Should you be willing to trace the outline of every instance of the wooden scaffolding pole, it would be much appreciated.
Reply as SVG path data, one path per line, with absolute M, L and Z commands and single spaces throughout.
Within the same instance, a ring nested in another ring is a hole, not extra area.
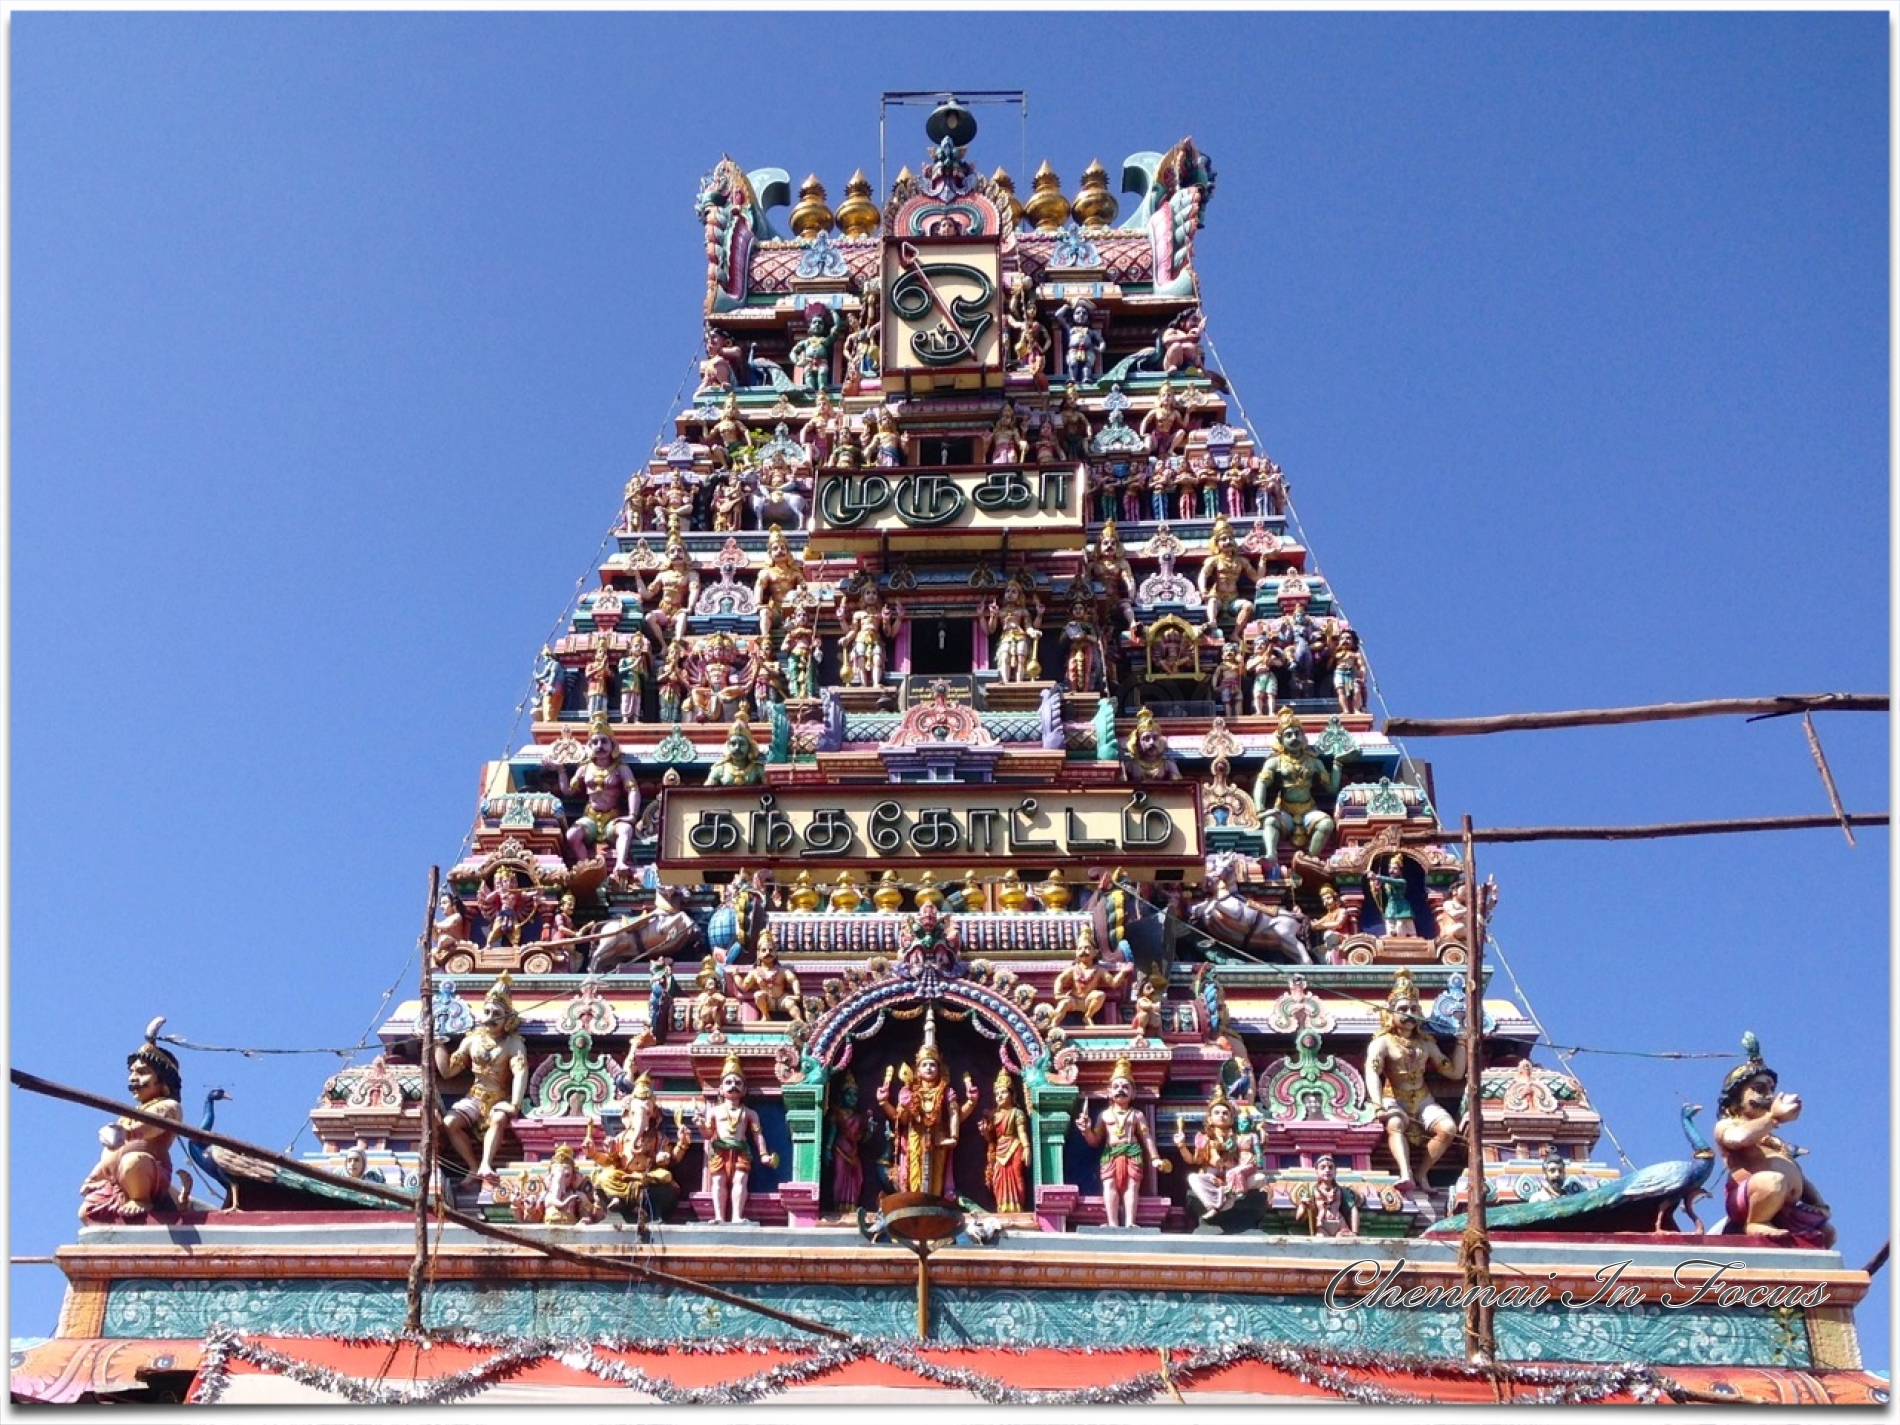
M 423 1327 L 423 1291 L 428 1255 L 428 1216 L 435 1175 L 437 1102 L 432 972 L 433 948 L 429 938 L 440 882 L 440 867 L 432 864 L 420 942 L 419 1011 L 422 1032 L 421 1063 L 422 1072 L 421 1121 L 414 1215 L 415 1253 L 407 1279 L 405 1330 L 419 1335 Z
M 1459 1247 L 1466 1293 L 1464 1336 L 1467 1361 L 1488 1366 L 1497 1359 L 1491 1296 L 1490 1247 L 1486 1222 L 1483 1119 L 1482 1114 L 1483 1030 L 1483 952 L 1487 931 L 1480 889 L 1477 883 L 1472 819 L 1468 814 L 1463 817 L 1463 893 L 1469 916 L 1466 1009 L 1464 1025 L 1467 1175 L 1467 1224 Z
M 9 1069 L 10 1082 L 16 1087 L 157 1127 L 176 1136 L 224 1148 L 287 1170 L 310 1180 L 408 1208 L 412 1205 L 411 1194 L 372 1181 L 350 1178 L 253 1143 L 150 1113 L 138 1106 L 64 1085 L 17 1069 Z M 442 1206 L 438 1210 L 444 1219 L 475 1234 L 590 1270 L 640 1277 L 770 1318 L 795 1328 L 836 1339 L 851 1339 L 847 1331 L 760 1303 L 737 1294 L 624 1257 L 571 1250 Z
M 1748 832 L 1836 828 L 1844 824 L 1856 826 L 1888 826 L 1888 813 L 1852 813 L 1841 816 L 1819 815 L 1733 819 L 1620 826 L 1482 827 L 1471 832 L 1474 842 L 1492 844 L 1557 840 L 1615 841 Z M 1400 836 L 1404 843 L 1442 844 L 1451 837 L 1442 827 L 1401 831 Z
M 1391 737 L 1472 736 L 1506 732 L 1609 725 L 1727 715 L 1777 716 L 1815 711 L 1889 711 L 1888 695 L 1829 693 L 1773 696 L 1764 698 L 1719 699 L 1616 708 L 1510 714 L 1458 719 L 1388 718 L 1384 731 Z

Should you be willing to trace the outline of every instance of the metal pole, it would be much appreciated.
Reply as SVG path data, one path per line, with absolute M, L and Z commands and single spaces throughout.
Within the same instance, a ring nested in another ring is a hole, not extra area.
M 1468 1205 L 1467 1226 L 1460 1252 L 1465 1268 L 1465 1287 L 1470 1294 L 1465 1309 L 1465 1340 L 1467 1360 L 1488 1365 L 1495 1360 L 1496 1349 L 1492 1305 L 1486 1294 L 1491 1286 L 1490 1247 L 1486 1225 L 1482 1100 L 1483 949 L 1487 932 L 1475 870 L 1475 849 L 1471 816 L 1465 815 L 1462 822 L 1464 859 L 1463 884 L 1470 941 L 1467 969 L 1466 1022 L 1464 1031 Z
M 427 1262 L 429 1205 L 435 1170 L 437 1101 L 435 1074 L 435 1045 L 430 931 L 440 883 L 440 867 L 432 864 L 420 947 L 419 1012 L 422 1024 L 421 1055 L 422 1084 L 418 1179 L 414 1210 L 415 1252 L 407 1280 L 405 1329 L 412 1334 L 422 1332 L 423 1287 Z

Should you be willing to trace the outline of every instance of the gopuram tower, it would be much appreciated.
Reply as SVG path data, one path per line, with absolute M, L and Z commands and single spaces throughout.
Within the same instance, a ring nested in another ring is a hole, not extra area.
M 220 1148 L 183 1203 L 122 1163 L 101 1162 L 75 1248 L 62 1339 L 172 1349 L 221 1398 L 322 1338 L 347 1345 L 398 1331 L 415 1280 L 428 1327 L 472 1332 L 444 1371 L 529 1340 L 609 1386 L 668 1373 L 665 1342 L 724 1348 L 741 1339 L 913 1369 L 891 1342 L 924 1334 L 987 1400 L 1085 1377 L 1035 1374 L 1016 1346 L 1090 1362 L 1088 1380 L 1136 1378 L 1163 1347 L 1191 1381 L 1248 1398 L 1454 1398 L 1477 1378 L 1427 1376 L 1466 1355 L 1459 1304 L 1400 1296 L 1462 1286 L 1466 1016 L 1481 1001 L 1483 1164 L 1494 1279 L 1525 1289 L 1496 1310 L 1498 1359 L 1568 1363 L 1510 1377 L 1518 1399 L 1647 1399 L 1676 1389 L 1865 1399 L 1849 1309 L 1867 1278 L 1842 1269 L 1817 1193 L 1793 1193 L 1774 1233 L 1693 1236 L 1693 1205 L 1726 1178 L 1709 1134 L 1745 1118 L 1768 1070 L 1758 1051 L 1706 1121 L 1685 1109 L 1683 1161 L 1624 1176 L 1595 1155 L 1601 1122 L 1576 1078 L 1534 1061 L 1531 1019 L 1465 982 L 1476 908 L 1428 780 L 1374 724 L 1368 648 L 1289 524 L 1288 481 L 1214 369 L 1194 244 L 1216 192 L 1215 166 L 1190 139 L 1124 160 L 1119 197 L 1099 161 L 1068 192 L 1047 162 L 1022 186 L 978 167 L 971 111 L 951 100 L 930 115 L 925 152 L 880 195 L 859 172 L 841 192 L 721 158 L 694 201 L 707 252 L 700 380 L 648 462 L 628 478 L 613 552 L 539 664 L 530 739 L 486 768 L 468 855 L 445 871 L 429 948 L 434 990 L 389 1015 L 381 1054 L 322 1087 L 309 1175 Z M 568 1257 L 434 1222 L 421 1279 L 409 1209 L 432 1124 L 444 1204 Z M 1752 1296 L 1663 1303 L 1686 1260 L 1733 1259 Z M 701 1283 L 860 1342 L 857 1354 L 686 1288 Z M 323 1357 L 313 1390 L 374 1370 L 346 1350 Z M 579 1257 L 634 1256 L 666 1279 L 591 1270 Z M 1614 1262 L 1628 1300 L 1576 1312 Z M 147 1103 L 169 1087 L 150 1043 Z M 761 1369 L 733 1354 L 718 1381 Z

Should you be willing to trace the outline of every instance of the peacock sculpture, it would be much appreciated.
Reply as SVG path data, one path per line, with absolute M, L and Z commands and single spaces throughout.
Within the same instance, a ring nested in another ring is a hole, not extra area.
M 192 1164 L 202 1171 L 207 1182 L 216 1184 L 224 1193 L 224 1204 L 228 1204 L 230 1193 L 229 1175 L 216 1163 L 211 1146 L 192 1140 L 186 1140 L 186 1152 Z M 222 1087 L 213 1087 L 206 1093 L 200 1127 L 208 1131 L 213 1131 L 217 1102 L 232 1098 Z
M 1691 1158 L 1654 1164 L 1590 1191 L 1537 1201 L 1488 1207 L 1485 1214 L 1487 1230 L 1537 1231 L 1656 1232 L 1676 1230 L 1673 1219 L 1678 1208 L 1694 1223 L 1693 1202 L 1706 1194 L 1705 1185 L 1716 1167 L 1714 1151 L 1694 1121 L 1703 1106 L 1687 1103 L 1682 1110 L 1682 1126 L 1692 1150 Z M 1462 1233 L 1468 1221 L 1465 1213 L 1437 1221 L 1427 1230 L 1431 1233 Z

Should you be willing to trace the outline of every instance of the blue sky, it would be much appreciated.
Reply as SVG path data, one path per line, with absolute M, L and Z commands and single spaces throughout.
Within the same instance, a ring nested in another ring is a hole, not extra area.
M 129 15 L 12 15 L 11 1063 L 110 1093 L 149 1016 L 202 1044 L 274 1047 L 355 1044 L 392 981 L 411 984 L 429 863 L 456 859 L 485 760 L 507 747 L 534 655 L 592 563 L 625 479 L 666 424 L 696 351 L 703 271 L 694 182 L 719 156 L 821 176 L 836 201 L 854 167 L 877 175 L 879 90 L 1027 88 L 1029 119 L 986 107 L 972 159 L 1026 180 L 1046 157 L 1072 192 L 1085 165 L 1194 136 L 1220 173 L 1197 256 L 1215 349 L 1266 446 L 1285 468 L 1309 545 L 1359 630 L 1390 709 L 1424 717 L 1889 685 L 1888 33 L 1885 15 L 1293 15 Z M 1612 845 L 1495 848 L 1502 950 L 1555 1041 L 1612 1050 L 1730 1052 L 1749 1028 L 1808 1108 L 1794 1129 L 1857 1266 L 1887 1237 L 1889 1210 L 1888 834 L 1821 832 Z M 1798 723 L 1728 721 L 1413 744 L 1434 763 L 1442 813 L 1491 825 L 1619 823 L 1825 811 Z M 97 1151 L 91 1114 L 11 1094 L 11 1251 L 40 1254 L 73 1237 L 77 1185 Z M 1680 1101 L 1710 1103 L 1727 1063 L 1585 1053 L 1573 1065 L 1635 1162 L 1681 1157 Z M 339 1059 L 186 1054 L 188 1107 L 215 1083 L 233 1092 L 219 1126 L 285 1146 Z M 1818 726 L 1850 808 L 1888 805 L 1887 720 L 1840 714 Z M 51 1331 L 58 1272 L 14 1268 L 10 1333 Z M 922 157 L 921 110 L 893 112 L 889 172 Z M 1887 1272 L 1860 1317 L 1871 1363 L 1885 1366 Z

